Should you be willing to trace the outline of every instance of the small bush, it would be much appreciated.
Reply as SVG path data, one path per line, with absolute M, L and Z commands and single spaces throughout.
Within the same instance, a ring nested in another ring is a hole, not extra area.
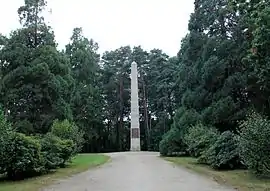
M 76 146 L 75 153 L 80 152 L 84 141 L 83 136 L 84 135 L 82 131 L 80 131 L 77 125 L 66 120 L 63 121 L 55 120 L 53 123 L 51 131 L 51 133 L 61 138 L 62 139 L 66 139 L 73 140 L 73 141 Z
M 238 167 L 242 164 L 241 163 L 239 155 L 239 149 L 237 139 L 235 135 L 231 132 L 229 131 L 225 131 L 227 132 L 223 132 L 220 136 L 219 135 L 215 143 L 202 153 L 202 155 L 200 158 L 199 162 L 202 162 L 207 164 L 211 166 L 212 168 L 217 169 L 233 169 Z
M 9 178 L 14 179 L 21 179 L 27 177 L 32 176 L 43 171 L 43 168 L 41 154 L 41 147 L 38 141 L 33 138 L 20 133 L 15 132 L 11 132 L 8 137 L 5 138 L 6 143 L 2 149 L 1 158 L 1 173 L 6 173 Z
M 67 161 L 69 161 L 74 154 L 75 145 L 74 145 L 72 140 L 63 140 L 60 138 L 50 133 L 48 133 L 40 140 L 41 144 L 41 150 L 44 162 L 45 169 L 49 170 L 52 169 L 57 169 L 55 168 L 63 167 Z
M 167 156 L 182 155 L 186 153 L 186 146 L 183 141 L 181 133 L 179 130 L 180 129 L 172 128 L 166 133 L 160 143 L 159 148 L 160 154 L 163 156 Z
M 270 140 L 269 142 L 270 134 L 270 121 L 264 117 L 256 113 L 252 113 L 247 119 L 240 124 L 241 131 L 240 136 L 240 142 L 239 144 L 241 157 L 244 161 L 248 168 L 254 172 L 258 175 L 267 176 L 265 177 L 270 177 Z
M 75 156 L 74 149 L 75 151 L 76 146 L 72 140 L 64 139 L 65 140 L 61 140 L 60 143 L 61 152 L 60 153 L 60 158 L 64 160 L 63 161 L 61 165 L 61 167 L 65 166 L 66 162 L 70 162 L 72 157 Z
M 201 156 L 203 151 L 207 150 L 212 144 L 214 144 L 218 137 L 218 133 L 214 128 L 202 125 L 201 123 L 191 127 L 188 131 L 184 138 L 184 141 L 187 146 L 187 149 L 190 155 L 194 157 L 199 157 Z

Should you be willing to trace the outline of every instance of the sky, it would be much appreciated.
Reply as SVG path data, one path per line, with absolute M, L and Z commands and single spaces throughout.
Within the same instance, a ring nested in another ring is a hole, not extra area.
M 56 40 L 59 45 L 59 49 L 62 49 L 69 41 L 73 28 L 78 27 L 83 27 L 83 33 L 87 38 L 91 38 L 100 45 L 99 52 L 110 51 L 126 45 L 135 46 L 140 45 L 148 51 L 155 48 L 161 49 L 170 56 L 175 56 L 179 50 L 181 45 L 181 39 L 188 33 L 188 23 L 190 15 L 193 11 L 194 7 L 193 0 L 47 0 L 48 4 L 48 9 L 52 11 L 45 14 L 45 19 L 53 29 L 55 33 Z M 24 4 L 24 0 L 0 0 L 0 33 L 6 35 L 20 26 L 18 19 L 17 11 L 18 7 Z

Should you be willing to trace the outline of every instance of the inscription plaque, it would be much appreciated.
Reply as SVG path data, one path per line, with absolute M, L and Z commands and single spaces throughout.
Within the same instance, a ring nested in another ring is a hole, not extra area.
M 132 129 L 131 136 L 133 138 L 139 138 L 139 128 L 132 128 L 131 131 Z

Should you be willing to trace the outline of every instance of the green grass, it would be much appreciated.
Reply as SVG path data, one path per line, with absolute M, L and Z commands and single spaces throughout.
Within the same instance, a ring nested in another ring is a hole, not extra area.
M 269 180 L 265 180 L 259 179 L 250 174 L 247 170 L 242 170 L 220 171 L 216 171 L 205 165 L 201 165 L 196 162 L 196 159 L 188 157 L 164 157 L 164 159 L 179 165 L 196 172 L 209 177 L 221 184 L 232 186 L 240 191 L 270 191 L 270 182 Z
M 66 178 L 77 173 L 79 173 L 88 170 L 89 168 L 98 166 L 105 163 L 109 160 L 109 157 L 104 155 L 98 154 L 80 154 L 74 158 L 71 164 L 66 168 L 58 169 L 54 172 L 41 176 L 20 181 L 14 182 L 8 181 L 4 181 L 0 182 L 0 191 L 36 191 L 43 187 L 47 186 L 54 183 L 56 181 L 60 179 Z

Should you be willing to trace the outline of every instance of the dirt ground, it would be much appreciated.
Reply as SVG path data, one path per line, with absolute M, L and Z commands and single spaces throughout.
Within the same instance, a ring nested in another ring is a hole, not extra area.
M 120 153 L 113 153 L 107 154 L 112 157 L 110 162 L 102 166 L 71 177 L 67 179 L 60 181 L 56 184 L 42 191 L 232 191 L 235 189 L 228 188 L 220 185 L 214 181 L 194 173 L 164 160 L 159 157 L 159 153 L 153 152 L 124 152 Z

